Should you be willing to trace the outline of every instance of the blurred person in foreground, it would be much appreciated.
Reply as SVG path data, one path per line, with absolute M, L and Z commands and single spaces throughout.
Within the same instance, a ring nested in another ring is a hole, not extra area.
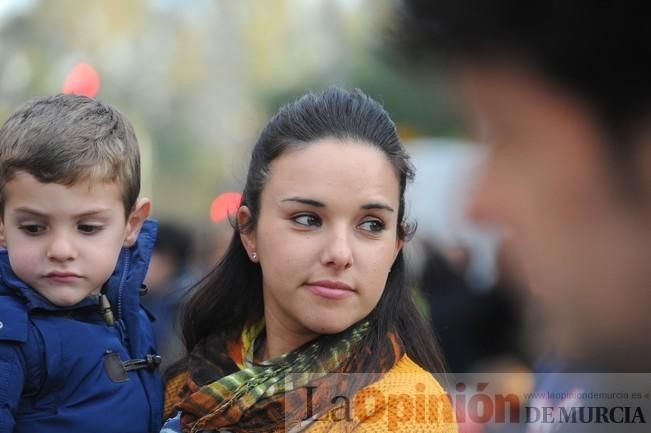
M 402 33 L 411 54 L 446 60 L 455 74 L 462 103 L 474 119 L 480 141 L 487 143 L 490 150 L 469 211 L 477 221 L 501 224 L 507 228 L 515 249 L 524 262 L 527 279 L 538 293 L 564 362 L 575 368 L 597 371 L 647 371 L 651 365 L 651 345 L 649 341 L 651 293 L 651 268 L 647 260 L 651 234 L 651 67 L 642 60 L 651 54 L 651 32 L 643 4 L 553 1 L 535 2 L 498 1 L 484 2 L 407 0 L 406 5 L 407 22 Z
M 651 28 L 644 3 L 543 1 L 523 2 L 498 0 L 487 2 L 411 0 L 405 3 L 406 20 L 402 36 L 411 56 L 447 63 L 454 75 L 463 107 L 469 112 L 480 141 L 488 145 L 488 155 L 468 212 L 478 221 L 503 225 L 523 266 L 523 276 L 541 305 L 547 332 L 558 355 L 551 363 L 553 374 L 539 376 L 538 390 L 553 392 L 530 400 L 529 414 L 549 413 L 549 419 L 525 419 L 526 431 L 644 431 L 651 414 L 648 397 L 649 374 L 617 375 L 613 372 L 647 372 L 651 364 L 651 316 L 647 311 L 651 303 L 651 267 L 647 261 L 651 236 L 651 66 L 643 60 L 651 54 Z M 593 372 L 601 374 L 562 374 L 558 372 Z

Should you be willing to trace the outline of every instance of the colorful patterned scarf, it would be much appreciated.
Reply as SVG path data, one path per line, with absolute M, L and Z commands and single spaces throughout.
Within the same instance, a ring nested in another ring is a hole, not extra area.
M 262 330 L 263 326 L 246 327 L 238 342 L 225 342 L 217 336 L 209 338 L 195 348 L 190 355 L 187 371 L 171 379 L 167 385 L 167 398 L 172 397 L 165 405 L 181 412 L 181 422 L 184 433 L 203 431 L 250 432 L 302 431 L 307 425 L 304 420 L 309 397 L 312 414 L 323 414 L 333 408 L 332 396 L 352 396 L 361 388 L 377 380 L 399 360 L 402 354 L 402 346 L 394 335 L 388 335 L 386 341 L 379 345 L 379 361 L 368 369 L 361 364 L 371 357 L 371 347 L 360 347 L 359 343 L 369 331 L 369 322 L 362 322 L 339 334 L 322 336 L 293 351 L 259 364 L 251 364 L 255 338 Z M 327 373 L 361 373 L 363 368 L 367 374 L 335 375 Z

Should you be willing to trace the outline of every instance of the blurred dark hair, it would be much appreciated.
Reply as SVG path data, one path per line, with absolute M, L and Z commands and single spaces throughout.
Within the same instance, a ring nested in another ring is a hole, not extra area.
M 260 266 L 250 260 L 240 238 L 240 231 L 252 229 L 257 223 L 260 211 L 260 197 L 269 175 L 272 162 L 286 151 L 307 146 L 320 139 L 332 137 L 344 140 L 355 140 L 365 145 L 375 146 L 384 152 L 395 170 L 400 182 L 400 201 L 398 215 L 397 236 L 405 240 L 413 233 L 412 227 L 404 221 L 404 193 L 407 183 L 414 175 L 411 163 L 400 142 L 394 125 L 386 112 L 377 102 L 358 90 L 349 91 L 338 88 L 330 88 L 320 94 L 309 93 L 281 108 L 265 127 L 253 149 L 245 188 L 243 192 L 242 205 L 247 205 L 251 213 L 250 226 L 237 227 L 224 257 L 196 289 L 184 312 L 183 321 L 183 332 L 188 353 L 201 341 L 213 333 L 220 332 L 228 339 L 237 337 L 245 324 L 261 318 L 263 314 L 262 275 Z M 395 332 L 402 341 L 407 353 L 424 368 L 433 372 L 442 372 L 442 362 L 431 329 L 416 308 L 405 280 L 405 262 L 401 251 L 392 266 L 383 294 L 377 305 L 368 318 L 373 326 L 360 345 L 369 349 L 368 353 L 379 354 L 378 345 L 385 344 L 386 333 Z M 374 359 L 364 360 L 364 365 L 373 365 Z
M 418 281 L 422 295 L 429 307 L 431 324 L 437 331 L 441 348 L 445 355 L 447 366 L 454 373 L 476 372 L 492 362 L 504 358 L 525 363 L 526 359 L 521 343 L 522 321 L 522 308 L 514 289 L 508 286 L 508 282 L 501 279 L 487 291 L 475 291 L 467 282 L 462 270 L 454 266 L 450 259 L 432 242 L 425 240 L 422 253 L 424 264 Z
M 153 247 L 154 251 L 172 257 L 176 267 L 175 272 L 185 268 L 188 264 L 190 260 L 192 250 L 193 242 L 192 236 L 188 228 L 181 224 L 169 221 L 160 221 L 158 227 L 156 239 Z
M 517 62 L 579 97 L 595 112 L 611 138 L 611 150 L 615 158 L 627 157 L 626 146 L 651 110 L 651 67 L 644 59 L 651 55 L 651 27 L 648 23 L 647 5 L 643 2 L 606 2 L 551 0 L 526 1 L 508 0 L 474 1 L 454 0 L 404 0 L 399 48 L 411 58 L 427 58 L 464 64 L 481 63 Z

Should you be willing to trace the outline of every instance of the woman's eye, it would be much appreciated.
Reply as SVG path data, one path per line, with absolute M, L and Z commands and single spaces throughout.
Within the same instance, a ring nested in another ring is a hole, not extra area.
M 78 226 L 78 230 L 83 233 L 87 234 L 91 234 L 96 232 L 100 230 L 101 228 L 100 226 L 87 224 L 81 224 L 79 225 Z
M 385 225 L 382 221 L 374 219 L 370 220 L 368 220 L 361 223 L 360 227 L 364 230 L 375 233 L 383 231 L 385 229 Z
M 302 226 L 308 227 L 315 226 L 319 226 L 321 225 L 321 221 L 317 216 L 309 214 L 301 214 L 303 215 L 298 215 L 294 217 L 293 216 L 293 221 Z
M 45 231 L 46 229 L 47 228 L 43 225 L 35 224 L 24 224 L 19 227 L 20 229 L 21 230 L 30 235 L 34 235 L 39 234 Z

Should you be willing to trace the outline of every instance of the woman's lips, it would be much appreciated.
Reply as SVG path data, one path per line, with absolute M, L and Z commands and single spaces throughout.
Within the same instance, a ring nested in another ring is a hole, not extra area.
M 314 282 L 311 282 L 307 284 L 308 289 L 315 295 L 328 299 L 343 299 L 353 295 L 354 291 L 351 287 L 344 283 L 331 281 L 318 281 Z

